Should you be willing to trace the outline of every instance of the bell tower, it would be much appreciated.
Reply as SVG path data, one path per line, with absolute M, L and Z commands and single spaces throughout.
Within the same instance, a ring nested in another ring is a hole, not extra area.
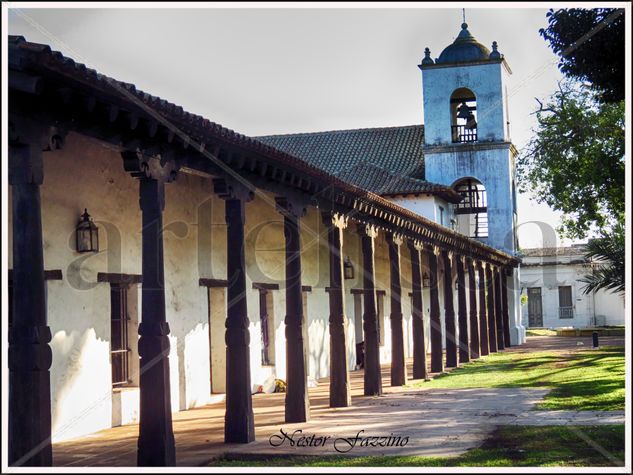
M 516 231 L 517 215 L 515 172 L 516 149 L 511 142 L 509 128 L 507 82 L 511 71 L 496 42 L 492 42 L 492 50 L 477 41 L 469 31 L 465 20 L 454 42 L 445 48 L 434 61 L 428 47 L 419 66 L 422 73 L 424 120 L 424 156 L 426 180 L 449 186 L 462 195 L 462 200 L 453 209 L 457 222 L 457 231 L 512 255 L 519 249 Z M 507 276 L 507 283 L 514 297 L 509 299 L 511 343 L 515 344 L 525 342 L 525 329 L 522 325 L 519 286 L 519 271 L 515 269 L 512 276 Z
M 469 31 L 467 23 L 463 23 L 455 41 L 443 50 L 437 59 L 433 60 L 429 48 L 425 48 L 425 55 L 419 66 L 422 72 L 424 119 L 425 180 L 450 186 L 463 195 L 462 202 L 455 206 L 458 231 L 511 254 L 517 250 L 516 227 L 515 170 L 516 150 L 510 140 L 506 83 L 511 71 L 503 55 L 499 53 L 496 42 L 492 42 L 492 51 L 475 39 Z

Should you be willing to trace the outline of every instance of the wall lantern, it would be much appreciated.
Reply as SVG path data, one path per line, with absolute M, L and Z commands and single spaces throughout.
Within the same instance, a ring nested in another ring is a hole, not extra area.
M 344 261 L 344 266 L 343 264 L 344 272 L 344 279 L 348 280 L 350 279 L 354 279 L 354 268 L 349 256 L 347 256 Z
M 429 288 L 430 286 L 430 279 L 429 275 L 425 272 L 422 279 L 424 288 Z
M 99 252 L 98 229 L 91 219 L 89 214 L 87 213 L 87 209 L 85 209 L 80 221 L 77 226 L 76 231 L 76 245 L 77 252 Z

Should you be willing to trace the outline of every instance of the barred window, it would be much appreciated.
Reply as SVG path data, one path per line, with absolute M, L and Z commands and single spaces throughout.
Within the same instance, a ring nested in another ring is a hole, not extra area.
M 558 286 L 559 294 L 559 318 L 573 318 L 572 290 L 571 286 Z
M 111 286 L 111 353 L 112 375 L 112 385 L 116 387 L 130 383 L 129 374 L 129 359 L 130 351 L 128 337 L 128 325 L 129 321 L 128 310 L 128 301 L 127 294 L 129 285 L 112 283 Z
M 272 294 L 269 290 L 260 289 L 259 297 L 261 338 L 261 364 L 265 366 L 275 364 L 274 359 L 274 317 L 272 311 Z

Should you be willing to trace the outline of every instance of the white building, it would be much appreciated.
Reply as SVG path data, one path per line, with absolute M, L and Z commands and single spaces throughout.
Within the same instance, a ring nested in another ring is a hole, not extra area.
M 603 265 L 599 262 L 586 260 L 583 251 L 583 245 L 574 245 L 569 247 L 543 248 L 525 249 L 521 250 L 522 257 L 521 272 L 521 293 L 527 297 L 527 302 L 523 306 L 524 326 L 532 328 L 582 327 L 624 325 L 625 319 L 624 298 L 622 294 L 601 290 L 594 293 L 585 294 L 583 290 L 585 285 L 581 280 L 586 275 L 591 273 L 593 268 Z
M 422 62 L 425 125 L 248 138 L 125 83 L 104 76 L 42 45 L 10 37 L 10 211 L 5 223 L 10 230 L 12 308 L 8 338 L 10 361 L 10 460 L 33 456 L 31 464 L 50 465 L 50 443 L 139 420 L 139 465 L 171 465 L 175 456 L 170 412 L 197 407 L 226 394 L 225 441 L 250 442 L 254 438 L 251 392 L 273 378 L 287 379 L 286 422 L 304 422 L 309 416 L 306 377 L 330 377 L 330 403 L 333 407 L 350 405 L 348 371 L 355 367 L 357 344 L 364 341 L 365 395 L 381 394 L 380 364 L 392 364 L 391 385 L 405 384 L 405 357 L 413 357 L 413 377 L 425 378 L 429 353 L 432 373 L 447 367 L 524 342 L 517 281 L 513 151 L 507 126 L 506 61 L 497 53 L 476 42 L 464 24 L 458 38 L 434 61 L 427 55 Z M 86 207 L 99 229 L 99 244 L 81 241 L 76 235 L 77 222 Z M 355 275 L 342 278 L 350 263 Z

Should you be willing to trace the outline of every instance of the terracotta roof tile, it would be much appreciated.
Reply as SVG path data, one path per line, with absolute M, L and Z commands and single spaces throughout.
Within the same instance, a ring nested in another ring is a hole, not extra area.
M 580 255 L 584 254 L 584 248 L 581 244 L 577 246 L 561 247 L 553 247 L 533 248 L 521 249 L 520 253 L 524 257 L 543 257 L 566 256 L 573 256 Z

